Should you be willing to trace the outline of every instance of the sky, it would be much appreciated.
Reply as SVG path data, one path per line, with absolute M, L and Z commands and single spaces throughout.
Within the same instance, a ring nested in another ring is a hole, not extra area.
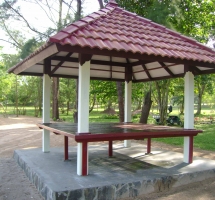
M 50 16 L 57 21 L 58 16 L 54 13 L 50 14 L 48 10 L 45 6 L 42 5 L 43 1 L 45 4 L 45 0 L 38 0 L 38 2 L 41 2 L 41 6 L 38 6 L 38 4 L 34 3 L 29 3 L 29 0 L 19 0 L 17 6 L 19 6 L 22 14 L 28 21 L 28 22 L 33 25 L 31 26 L 41 31 L 45 31 L 49 26 L 55 27 L 55 26 L 52 21 L 48 19 L 46 13 L 49 13 L 49 17 Z M 16 29 L 22 32 L 23 35 L 28 38 L 32 38 L 35 34 L 27 28 L 25 24 L 20 22 L 18 24 L 17 21 L 9 21 L 7 25 L 14 28 L 11 29 Z M 85 16 L 99 10 L 99 5 L 98 0 L 84 0 L 83 8 L 83 12 L 84 16 Z M 0 46 L 3 46 L 2 52 L 5 53 L 14 53 L 16 52 L 15 48 L 10 45 L 7 43 L 0 40 Z M 57 8 L 58 7 L 56 3 L 53 2 L 58 2 L 58 0 L 50 0 L 52 1 L 48 1 L 52 7 Z M 3 31 L 1 29 L 0 32 L 0 38 L 6 39 L 6 36 L 5 36 Z M 74 9 L 76 9 L 76 0 L 73 0 L 72 7 Z M 63 12 L 66 13 L 67 9 L 68 8 L 64 7 Z

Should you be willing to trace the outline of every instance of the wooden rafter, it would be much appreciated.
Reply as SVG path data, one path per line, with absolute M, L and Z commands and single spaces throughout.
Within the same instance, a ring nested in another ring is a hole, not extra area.
M 51 74 L 54 74 L 57 70 L 58 68 L 62 66 L 65 61 L 61 60 L 63 61 L 60 61 L 56 67 L 51 71 Z M 72 54 L 73 53 L 68 53 L 65 57 L 65 58 L 69 58 Z
M 148 70 L 144 64 L 142 64 L 142 66 L 150 81 L 151 79 L 152 81 L 152 78 Z
M 159 64 L 164 68 L 162 69 L 166 69 L 164 70 L 169 73 L 171 77 L 175 77 L 175 76 L 172 72 L 168 67 L 168 66 L 163 63 L 164 62 L 159 62 Z
M 201 74 L 203 72 L 195 66 L 193 66 L 193 69 L 194 75 Z

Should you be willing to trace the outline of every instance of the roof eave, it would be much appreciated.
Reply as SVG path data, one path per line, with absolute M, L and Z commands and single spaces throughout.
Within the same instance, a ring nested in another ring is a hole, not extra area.
M 16 65 L 8 70 L 8 73 L 13 73 L 17 75 L 36 64 L 37 63 L 42 61 L 46 58 L 52 55 L 57 53 L 58 51 L 57 45 L 53 43 L 40 50 L 35 54 L 33 54 L 27 57 L 27 58 Z

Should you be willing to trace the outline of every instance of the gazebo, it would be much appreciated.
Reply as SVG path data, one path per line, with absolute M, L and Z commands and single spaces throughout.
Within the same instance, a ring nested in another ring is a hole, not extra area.
M 88 165 L 87 142 L 83 138 L 89 137 L 89 93 L 90 79 L 116 81 L 125 81 L 125 123 L 131 122 L 131 103 L 132 83 L 141 82 L 153 81 L 172 78 L 184 77 L 185 85 L 185 106 L 184 129 L 179 131 L 173 129 L 169 136 L 167 130 L 162 131 L 164 137 L 175 136 L 184 136 L 184 162 L 188 163 L 192 162 L 192 152 L 193 136 L 197 135 L 200 130 L 194 130 L 194 75 L 215 73 L 215 52 L 211 49 L 190 38 L 189 38 L 155 23 L 147 19 L 122 9 L 118 5 L 114 0 L 110 0 L 105 8 L 91 14 L 76 22 L 69 25 L 50 38 L 44 45 L 25 59 L 10 69 L 9 72 L 19 75 L 39 76 L 43 76 L 43 126 L 43 143 L 42 152 L 50 152 L 50 130 L 57 133 L 65 136 L 65 144 L 68 144 L 69 133 L 49 126 L 50 118 L 50 95 L 51 77 L 79 78 L 78 122 L 74 137 L 78 143 L 77 147 L 77 175 L 88 175 Z M 118 137 L 118 139 L 125 139 L 124 146 L 129 147 L 130 143 L 128 139 L 140 138 L 143 131 L 133 133 L 123 129 L 124 137 Z M 110 151 L 113 138 L 108 140 Z M 147 134 L 147 138 L 151 138 L 149 130 Z M 95 136 L 94 141 L 98 141 Z

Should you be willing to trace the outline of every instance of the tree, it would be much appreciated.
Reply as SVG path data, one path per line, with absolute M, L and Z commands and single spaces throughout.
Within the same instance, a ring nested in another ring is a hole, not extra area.
M 171 82 L 170 88 L 170 92 L 172 95 L 173 96 L 169 98 L 171 102 L 172 105 L 176 105 L 175 104 L 179 106 L 179 112 L 180 114 L 184 114 L 184 82 L 183 78 L 179 78 L 175 79 L 172 79 Z
M 62 113 L 64 113 L 64 108 L 66 104 L 66 112 L 67 116 L 69 114 L 69 110 L 72 108 L 74 109 L 74 107 L 76 99 L 76 80 L 72 79 L 61 78 L 60 81 L 60 88 L 59 105 L 60 108 Z M 72 107 L 71 106 L 72 104 Z
M 176 8 L 174 13 L 168 18 L 170 22 L 176 30 L 186 35 L 194 38 L 200 42 L 202 42 L 206 43 L 209 39 L 210 37 L 214 37 L 215 33 L 215 17 L 214 13 L 215 9 L 215 0 L 192 0 L 194 1 L 186 0 L 175 0 L 173 1 L 174 3 Z
M 73 114 L 74 123 L 78 123 L 78 93 L 79 83 L 78 85 L 79 80 L 77 78 L 76 81 L 76 103 L 75 105 L 76 109 L 74 113 Z M 79 20 L 81 19 L 82 9 L 82 2 L 81 0 L 77 0 L 77 10 L 75 14 L 75 21 Z
M 197 111 L 196 113 L 197 115 L 201 114 L 201 111 L 202 99 L 205 92 L 209 93 L 210 95 L 213 94 L 213 89 L 214 75 L 199 75 L 201 76 L 196 76 L 195 78 L 195 82 L 197 97 L 198 97 L 197 101 L 198 101 L 197 107 Z
M 143 103 L 141 115 L 140 120 L 139 122 L 142 123 L 147 124 L 147 121 L 151 107 L 152 103 L 151 94 L 151 86 L 148 92 L 147 90 L 147 92 L 144 99 L 144 103 Z
M 102 0 L 98 0 L 98 2 L 101 10 L 102 8 L 103 10 L 104 6 L 103 1 Z
M 123 99 L 124 95 L 124 84 L 121 82 L 116 82 L 117 92 L 118 100 L 119 116 L 119 120 L 120 122 L 124 122 L 124 97 Z
M 113 102 L 117 102 L 117 94 L 116 83 L 112 81 L 99 81 L 95 80 L 91 81 L 91 83 L 92 87 L 91 88 L 91 94 L 96 94 L 96 98 L 98 102 L 102 105 L 102 104 L 106 106 L 105 109 L 108 112 L 112 110 L 112 104 Z M 92 89 L 93 87 L 93 91 Z
M 160 122 L 161 124 L 165 124 L 166 120 L 167 113 L 168 99 L 169 90 L 170 84 L 170 80 L 166 79 L 168 80 L 155 81 L 154 83 L 155 83 L 156 92 L 157 96 L 157 100 L 159 109 L 160 118 Z
M 0 84 L 0 111 L 3 110 L 3 111 L 6 115 L 7 109 L 7 104 L 9 101 L 10 97 L 10 93 L 13 87 L 12 83 L 13 83 L 14 76 L 8 77 L 7 72 L 6 74 L 6 69 L 4 65 L 4 63 L 0 62 L 0 81 L 1 79 Z

